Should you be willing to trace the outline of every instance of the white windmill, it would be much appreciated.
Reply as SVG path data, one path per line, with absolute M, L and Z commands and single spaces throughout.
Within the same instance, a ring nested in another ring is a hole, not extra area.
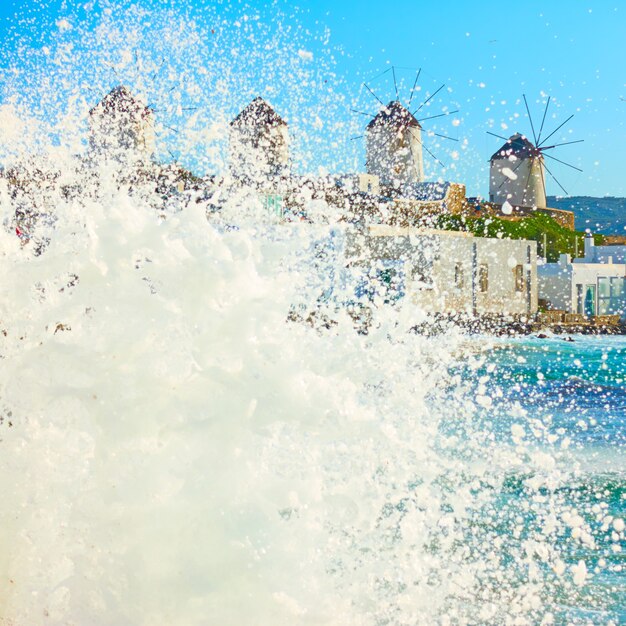
M 491 135 L 506 141 L 490 158 L 490 177 L 489 200 L 500 205 L 507 203 L 512 207 L 539 208 L 546 208 L 546 195 L 545 176 L 547 172 L 567 195 L 568 193 L 544 162 L 546 157 L 581 172 L 582 170 L 547 153 L 547 151 L 562 146 L 582 142 L 583 140 L 570 141 L 547 145 L 547 141 L 571 119 L 573 114 L 542 140 L 541 138 L 550 101 L 548 97 L 538 135 L 536 133 L 525 95 L 523 95 L 531 126 L 534 144 L 524 134 L 516 133 L 508 138 L 487 131 Z
M 231 172 L 234 177 L 248 183 L 265 184 L 269 178 L 285 175 L 288 171 L 289 159 L 289 137 L 287 124 L 264 99 L 257 97 L 240 112 L 230 123 L 230 156 L 229 160 Z
M 456 110 L 421 118 L 416 116 L 446 85 L 442 85 L 434 92 L 415 110 L 411 111 L 411 104 L 421 71 L 418 71 L 406 107 L 400 100 L 394 66 L 382 73 L 392 72 L 396 98 L 386 105 L 367 84 L 363 84 L 369 92 L 381 104 L 381 109 L 375 115 L 354 109 L 352 111 L 371 118 L 365 129 L 366 147 L 366 166 L 368 174 L 378 176 L 382 185 L 398 190 L 409 184 L 418 183 L 424 181 L 423 149 L 437 162 L 443 166 L 440 160 L 423 144 L 423 122 L 429 120 L 454 114 Z M 429 135 L 434 135 L 454 141 L 459 140 L 433 131 L 428 131 Z
M 132 95 L 127 87 L 120 85 L 109 92 L 89 113 L 90 136 L 89 141 L 91 151 L 99 156 L 110 157 L 126 160 L 131 159 L 148 161 L 152 156 L 155 149 L 154 111 Z

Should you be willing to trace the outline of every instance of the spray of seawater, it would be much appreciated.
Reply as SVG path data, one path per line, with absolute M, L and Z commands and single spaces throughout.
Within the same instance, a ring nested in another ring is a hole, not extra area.
M 451 329 L 433 338 L 408 332 L 422 314 L 408 307 L 379 306 L 365 335 L 336 297 L 324 307 L 325 325 L 293 311 L 308 311 L 328 288 L 328 276 L 343 271 L 340 242 L 349 226 L 341 223 L 270 223 L 252 190 L 222 200 L 218 211 L 207 194 L 159 187 L 116 161 L 87 158 L 85 81 L 111 83 L 109 64 L 121 75 L 141 58 L 132 88 L 155 97 L 180 101 L 160 119 L 180 115 L 184 125 L 168 149 L 183 151 L 195 168 L 223 167 L 225 121 L 232 112 L 232 98 L 252 91 L 234 59 L 243 54 L 264 71 L 262 82 L 268 90 L 290 89 L 302 140 L 297 159 L 312 167 L 309 151 L 320 141 L 306 127 L 336 97 L 316 79 L 331 66 L 310 65 L 300 33 L 287 44 L 274 34 L 299 30 L 287 22 L 215 15 L 216 28 L 205 30 L 177 12 L 108 6 L 88 19 L 73 55 L 64 39 L 41 53 L 58 67 L 33 64 L 2 110 L 4 164 L 15 176 L 2 179 L 0 249 L 1 281 L 0 441 L 0 616 L 7 624 L 268 625 L 550 624 L 558 622 L 559 606 L 574 604 L 588 576 L 584 559 L 569 567 L 556 538 L 568 527 L 570 543 L 592 550 L 598 538 L 560 491 L 571 470 L 563 464 L 564 437 L 514 403 L 505 406 L 513 439 L 501 442 L 485 413 L 499 397 L 489 353 Z M 26 238 L 15 236 L 15 211 L 30 200 L 45 206 Z M 214 29 L 229 45 L 203 46 Z M 204 103 L 189 118 L 181 113 L 194 98 Z M 63 32 L 82 28 L 75 16 L 60 25 Z M 185 85 L 170 90 L 185 65 Z M 312 88 L 323 94 L 311 104 L 304 100 Z M 56 95 L 42 77 L 60 79 Z

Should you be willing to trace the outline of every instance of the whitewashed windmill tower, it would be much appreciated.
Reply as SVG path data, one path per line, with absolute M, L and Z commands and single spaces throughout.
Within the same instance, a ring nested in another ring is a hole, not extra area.
M 378 177 L 382 186 L 398 190 L 409 184 L 424 182 L 424 170 L 423 151 L 427 152 L 435 161 L 442 165 L 441 161 L 423 143 L 424 134 L 434 135 L 454 141 L 459 140 L 448 136 L 424 130 L 422 122 L 456 113 L 459 111 L 447 111 L 443 113 L 422 118 L 417 117 L 418 112 L 443 89 L 444 84 L 434 92 L 415 110 L 411 112 L 411 102 L 422 70 L 418 70 L 406 107 L 400 100 L 394 66 L 382 73 L 392 72 L 396 98 L 385 105 L 366 83 L 364 85 L 371 95 L 382 105 L 378 113 L 374 116 L 352 108 L 353 112 L 372 117 L 365 129 L 366 147 L 366 165 L 367 173 Z
M 513 206 L 523 207 L 546 208 L 544 160 L 540 150 L 523 135 L 516 133 L 508 139 L 505 144 L 490 158 L 490 180 L 489 201 L 502 205 L 506 202 Z
M 487 133 L 505 140 L 505 144 L 490 157 L 490 178 L 489 201 L 502 205 L 506 202 L 513 207 L 538 208 L 546 208 L 546 188 L 545 181 L 546 173 L 550 175 L 564 192 L 568 193 L 552 173 L 545 161 L 546 157 L 578 171 L 582 170 L 547 153 L 547 151 L 560 146 L 583 142 L 581 140 L 545 145 L 547 141 L 573 117 L 572 115 L 542 140 L 542 134 L 550 99 L 547 100 L 539 133 L 535 135 L 535 130 L 525 94 L 524 99 L 530 122 L 534 143 L 524 135 L 517 133 L 508 138 L 489 132 Z
M 368 124 L 365 131 L 366 141 L 366 166 L 368 174 L 374 175 L 379 177 L 381 184 L 399 188 L 406 184 L 424 181 L 422 145 L 422 128 L 417 119 L 398 101 L 392 101 L 377 114 Z
M 289 137 L 287 124 L 264 99 L 257 97 L 230 122 L 229 151 L 229 163 L 231 174 L 241 182 L 263 185 L 269 180 L 287 174 L 289 166 Z
M 118 86 L 106 95 L 89 113 L 89 125 L 90 131 L 89 144 L 92 154 L 98 157 L 110 158 L 123 161 L 148 161 L 153 155 L 155 148 L 154 111 L 134 97 L 125 86 Z

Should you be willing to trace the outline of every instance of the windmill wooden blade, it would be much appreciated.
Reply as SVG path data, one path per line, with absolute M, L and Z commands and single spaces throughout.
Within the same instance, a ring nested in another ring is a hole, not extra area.
M 412 133 L 409 128 L 409 131 L 414 138 L 420 143 L 423 149 L 437 162 L 443 167 L 447 167 L 431 152 L 417 136 Z
M 495 137 L 502 139 L 508 143 L 510 142 L 510 139 L 494 133 L 489 131 L 486 131 L 486 133 Z
M 418 122 L 422 123 L 420 122 L 426 121 L 444 116 L 451 115 L 459 112 L 457 111 L 459 110 L 453 110 L 455 111 L 445 112 L 440 114 L 419 119 Z
M 575 116 L 573 114 L 568 118 L 551 133 L 543 141 L 542 144 L 544 143 L 552 136 L 561 128 Z M 536 147 L 540 147 L 539 145 Z
M 163 67 L 165 62 L 164 56 L 161 61 L 161 63 L 157 70 L 154 73 L 152 77 L 153 82 Z
M 583 170 L 568 163 L 559 159 L 548 154 L 544 154 L 543 156 L 547 157 L 567 166 L 580 172 L 583 172 Z
M 576 140 L 574 141 L 565 142 L 561 143 L 552 145 L 551 146 L 541 147 L 542 152 L 546 150 L 552 149 L 556 147 L 578 143 L 584 142 L 584 140 Z
M 366 88 L 383 107 L 386 105 L 382 102 L 382 101 L 372 90 L 366 83 L 363 83 L 363 84 Z
M 399 96 L 396 78 L 395 70 L 394 66 L 392 66 L 392 70 L 394 85 L 394 87 L 396 95 L 396 100 L 399 101 Z
M 445 84 L 444 84 L 440 87 L 419 106 L 419 107 L 411 114 L 414 115 L 424 106 L 440 91 L 445 87 Z
M 388 67 L 387 69 L 370 79 L 370 82 L 372 82 L 376 80 L 386 74 L 390 71 L 391 71 L 392 67 Z
M 430 135 L 431 134 L 435 135 L 439 137 L 446 138 L 446 139 L 458 142 L 460 140 L 457 138 L 453 138 L 439 133 L 433 132 L 435 131 L 431 131 L 427 133 Z
M 419 68 L 413 86 L 411 90 L 407 108 L 411 109 L 410 108 L 411 102 L 414 94 L 415 88 L 417 85 L 421 71 L 421 68 Z
M 537 144 L 537 137 L 535 131 L 534 126 L 527 101 L 525 94 L 523 94 L 523 98 L 525 103 L 526 108 L 529 118 L 535 144 L 535 147 Z
M 563 191 L 566 195 L 569 195 L 567 191 L 561 184 L 544 162 L 544 166 L 546 170 L 558 185 Z
M 367 116 L 373 119 L 376 116 L 369 113 L 360 111 L 355 109 L 350 109 L 352 113 L 353 112 L 362 115 Z
M 540 141 L 542 132 L 544 125 L 548 108 L 550 101 L 550 97 L 549 95 L 546 105 L 543 116 L 541 125 L 537 139 L 538 143 Z

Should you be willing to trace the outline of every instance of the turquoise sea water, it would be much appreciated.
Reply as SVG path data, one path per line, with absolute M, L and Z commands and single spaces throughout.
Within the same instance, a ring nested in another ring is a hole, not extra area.
M 473 378 L 485 385 L 481 392 L 493 402 L 480 413 L 483 424 L 498 444 L 518 450 L 521 458 L 534 452 L 545 452 L 556 461 L 550 479 L 539 487 L 535 481 L 536 467 L 523 465 L 504 478 L 496 516 L 489 517 L 489 523 L 496 526 L 504 551 L 519 551 L 526 541 L 534 541 L 542 525 L 553 514 L 556 528 L 549 536 L 565 570 L 565 575 L 543 576 L 549 583 L 544 590 L 544 602 L 551 610 L 554 624 L 626 624 L 626 540 L 622 521 L 626 515 L 626 337 L 572 336 L 573 342 L 558 336 L 545 339 L 533 337 L 511 340 L 497 340 Z M 568 587 L 563 581 L 582 560 L 588 573 L 583 583 Z

